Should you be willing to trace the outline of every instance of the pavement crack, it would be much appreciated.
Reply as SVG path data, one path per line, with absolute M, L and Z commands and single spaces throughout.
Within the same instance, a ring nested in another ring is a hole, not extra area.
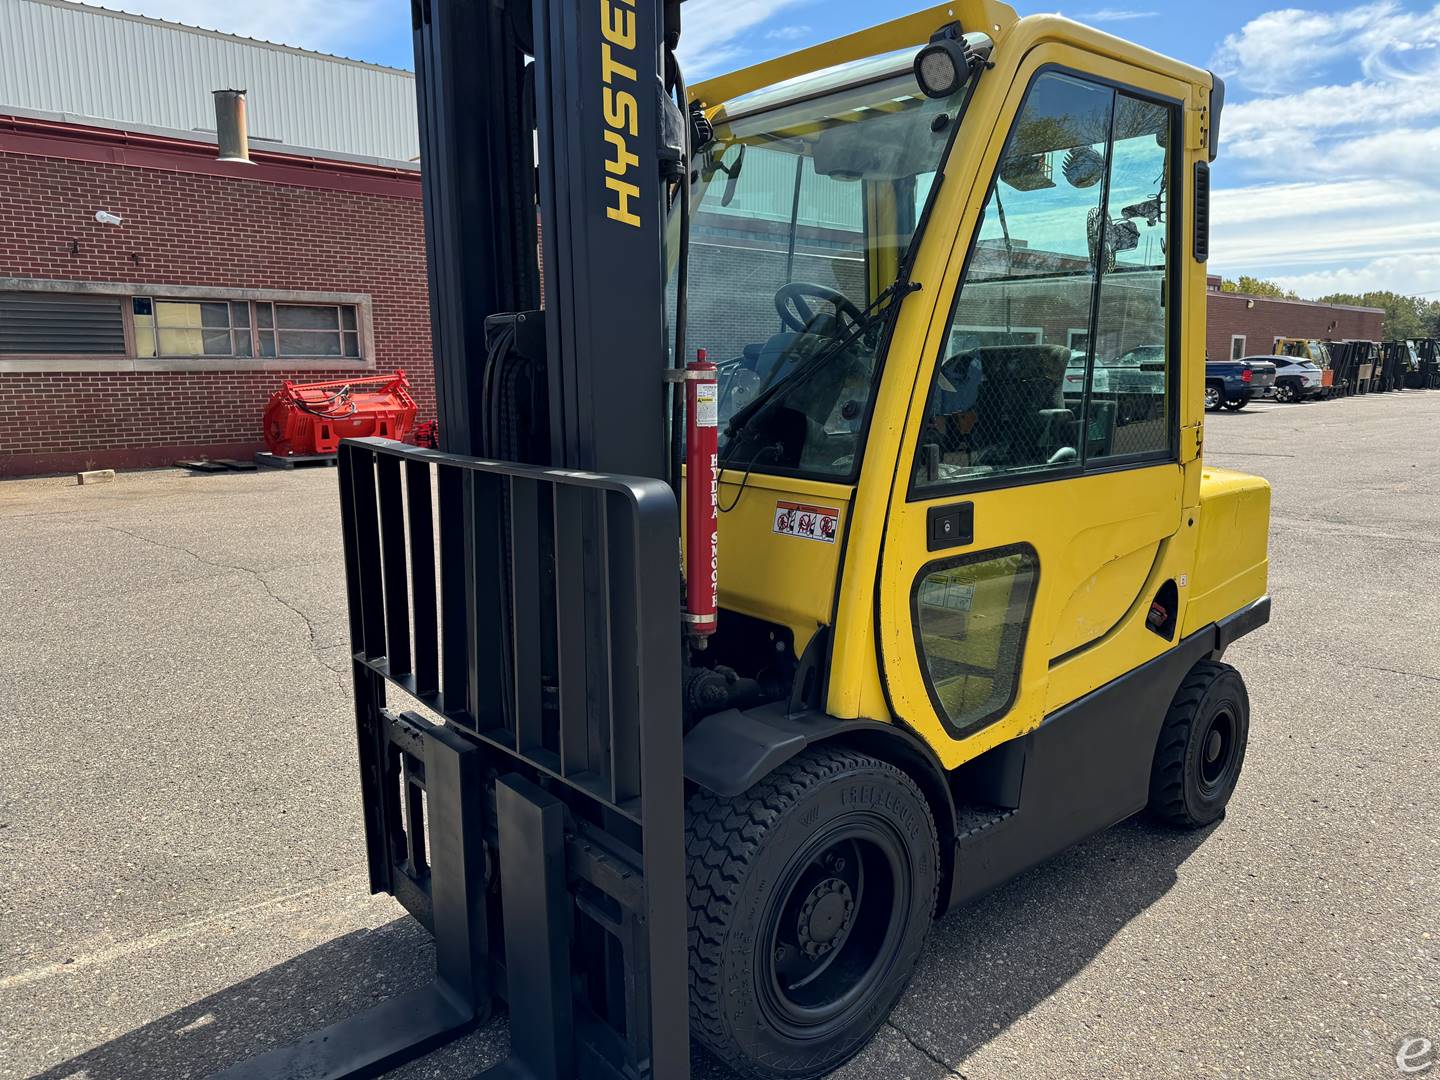
M 306 627 L 311 655 L 318 665 L 335 676 L 337 687 L 343 694 L 348 692 L 343 673 L 324 661 L 321 655 L 322 647 L 319 642 L 315 622 L 307 613 L 292 603 L 272 586 L 263 572 L 242 565 L 217 561 L 206 558 L 190 548 L 180 544 L 169 544 L 119 526 L 102 524 L 102 528 L 128 536 L 156 547 L 185 554 L 200 563 L 214 568 L 245 573 L 253 578 L 271 599 L 298 617 Z
M 919 1041 L 908 1032 L 887 1018 L 883 1024 L 894 1031 L 912 1048 L 929 1060 L 945 1069 L 947 1077 L 957 1080 L 965 1080 L 964 1074 L 959 1071 L 939 1054 Z
M 1367 670 L 1418 678 L 1436 682 L 1440 682 L 1440 676 L 1370 665 L 1366 665 Z

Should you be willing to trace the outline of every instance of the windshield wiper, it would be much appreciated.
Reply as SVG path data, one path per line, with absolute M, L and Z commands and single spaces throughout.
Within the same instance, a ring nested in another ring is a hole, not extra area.
M 897 312 L 904 297 L 920 289 L 920 285 L 902 276 L 881 291 L 856 320 L 848 333 L 835 339 L 799 363 L 795 369 L 769 385 L 752 401 L 736 412 L 727 423 L 725 435 L 729 441 L 720 459 L 722 466 L 730 459 L 739 443 L 737 436 L 745 426 L 782 392 L 797 384 L 828 361 L 874 330 L 882 330 L 889 319 Z

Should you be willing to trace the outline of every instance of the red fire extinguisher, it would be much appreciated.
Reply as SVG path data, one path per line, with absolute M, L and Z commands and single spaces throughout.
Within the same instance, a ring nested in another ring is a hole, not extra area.
M 685 497 L 686 519 L 686 624 L 688 633 L 697 648 L 704 648 L 708 637 L 716 628 L 718 605 L 718 384 L 715 365 L 707 361 L 705 349 L 698 349 L 695 360 L 687 364 L 685 375 L 686 399 L 686 468 Z

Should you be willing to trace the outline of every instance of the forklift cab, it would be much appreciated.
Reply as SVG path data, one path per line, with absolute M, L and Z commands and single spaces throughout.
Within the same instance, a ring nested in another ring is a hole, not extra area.
M 1194 508 L 1199 498 L 1204 265 L 1199 259 L 1207 204 L 1211 76 L 1156 58 L 1116 59 L 1101 37 L 1071 23 L 1040 17 L 1007 26 L 1003 49 L 966 35 L 985 54 L 974 75 L 945 97 L 929 97 L 916 81 L 914 50 L 859 59 L 830 48 L 811 50 L 812 74 L 771 63 L 692 88 L 691 98 L 714 123 L 714 141 L 699 151 L 689 249 L 688 339 L 720 362 L 720 599 L 723 618 L 758 620 L 796 664 L 813 645 L 828 674 L 821 707 L 834 717 L 903 721 L 951 768 L 1037 724 L 1046 712 L 1154 657 L 1223 600 L 1206 592 L 1222 583 L 1183 572 L 1195 546 Z M 1170 596 L 1161 634 L 1145 623 L 1160 593 Z

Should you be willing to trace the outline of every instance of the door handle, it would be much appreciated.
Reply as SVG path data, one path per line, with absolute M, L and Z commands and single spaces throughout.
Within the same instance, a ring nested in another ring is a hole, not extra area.
M 972 501 L 928 507 L 927 511 L 927 551 L 934 551 L 969 545 L 974 542 L 973 524 L 974 520 L 974 506 Z

